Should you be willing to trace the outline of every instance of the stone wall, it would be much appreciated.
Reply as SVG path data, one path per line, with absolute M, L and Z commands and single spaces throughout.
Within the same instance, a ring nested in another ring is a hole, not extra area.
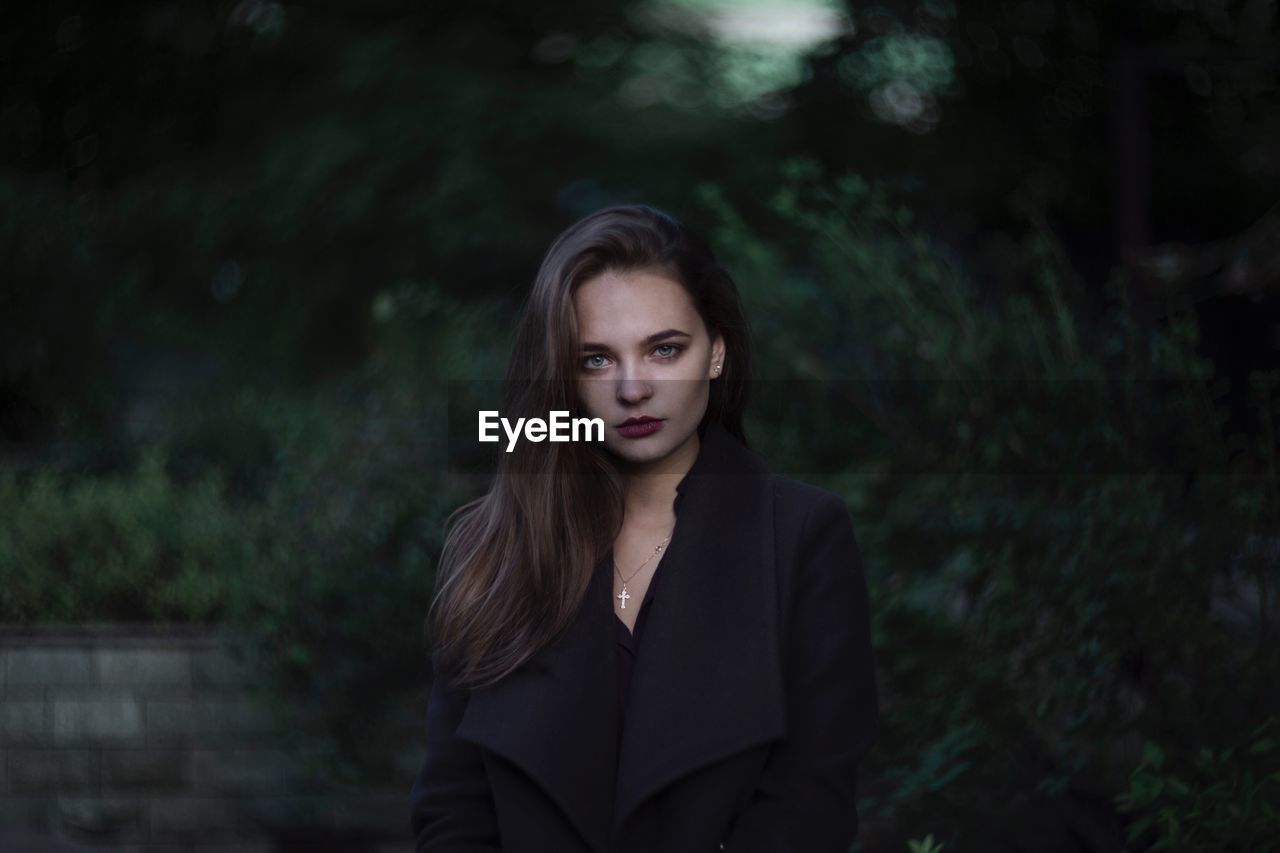
M 311 791 L 272 733 L 269 717 L 245 692 L 247 674 L 212 627 L 108 626 L 61 628 L 0 628 L 0 850 L 227 851 L 410 851 L 407 804 L 409 778 L 402 793 L 321 792 Z

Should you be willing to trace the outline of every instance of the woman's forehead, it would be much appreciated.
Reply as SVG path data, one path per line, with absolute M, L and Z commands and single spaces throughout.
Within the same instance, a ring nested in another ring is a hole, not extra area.
M 605 342 L 604 337 L 619 342 L 639 341 L 659 331 L 674 328 L 696 336 L 702 325 L 695 307 L 686 290 L 677 282 L 661 274 L 646 272 L 606 273 L 589 280 L 576 289 L 573 300 L 579 332 L 583 340 Z

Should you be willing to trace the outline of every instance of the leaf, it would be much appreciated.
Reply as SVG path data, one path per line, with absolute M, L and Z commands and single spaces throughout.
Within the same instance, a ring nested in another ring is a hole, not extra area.
M 1164 760 L 1164 752 L 1154 743 L 1150 741 L 1145 741 L 1143 749 L 1143 762 L 1148 764 L 1157 769 L 1162 767 Z

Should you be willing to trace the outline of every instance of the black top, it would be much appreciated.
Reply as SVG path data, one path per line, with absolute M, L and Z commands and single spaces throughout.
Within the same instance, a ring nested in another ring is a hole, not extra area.
M 618 694 L 619 723 L 624 718 L 627 698 L 629 691 L 632 673 L 643 629 L 652 601 L 658 578 L 665 560 L 660 560 L 651 579 L 636 619 L 634 632 L 628 629 L 615 610 L 614 616 L 617 642 Z M 613 571 L 612 564 L 609 571 Z
M 666 562 L 666 551 L 659 562 L 650 581 L 636 619 L 634 632 L 628 629 L 617 613 L 613 611 L 616 633 L 616 645 L 618 680 L 618 736 L 620 745 L 627 701 L 633 670 L 638 653 L 644 626 L 648 616 L 659 577 Z M 612 578 L 616 579 L 617 574 L 612 565 L 612 549 L 605 558 Z M 673 511 L 678 515 L 683 494 L 678 493 L 673 504 Z M 667 552 L 671 549 L 668 542 Z

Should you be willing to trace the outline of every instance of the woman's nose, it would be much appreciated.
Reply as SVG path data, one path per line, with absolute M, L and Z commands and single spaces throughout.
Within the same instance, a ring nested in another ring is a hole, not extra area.
M 651 381 L 636 369 L 624 367 L 617 384 L 617 396 L 619 401 L 632 405 L 642 402 L 653 395 L 653 387 Z

